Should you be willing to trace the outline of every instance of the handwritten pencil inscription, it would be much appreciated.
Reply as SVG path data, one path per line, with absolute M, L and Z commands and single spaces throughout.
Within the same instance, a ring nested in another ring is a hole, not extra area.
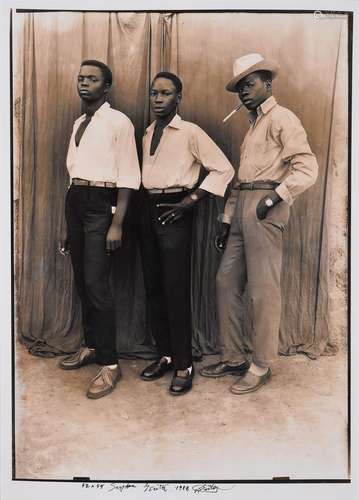
M 193 494 L 197 495 L 204 494 L 215 494 L 233 489 L 235 485 L 231 484 L 219 485 L 215 483 L 200 483 L 196 484 L 188 483 L 108 483 L 85 482 L 81 484 L 82 489 L 95 490 L 99 492 L 125 494 L 129 491 L 137 490 L 149 495 L 150 496 L 157 495 L 157 494 L 161 495 L 173 492 L 182 492 L 186 497 L 186 494 Z

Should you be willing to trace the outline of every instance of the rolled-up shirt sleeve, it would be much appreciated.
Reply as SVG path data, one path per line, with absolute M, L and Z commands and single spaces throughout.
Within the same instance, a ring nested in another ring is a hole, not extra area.
M 215 195 L 223 197 L 227 187 L 234 175 L 234 170 L 228 159 L 214 141 L 199 127 L 195 126 L 191 137 L 191 151 L 198 162 L 202 164 L 205 169 L 209 172 L 203 181 L 198 187 Z
M 141 182 L 141 176 L 135 140 L 134 128 L 130 120 L 128 119 L 122 121 L 118 129 L 118 131 L 115 137 L 116 145 L 116 154 L 117 176 L 116 183 L 117 187 L 128 188 L 138 190 Z
M 282 159 L 284 163 L 288 165 L 289 173 L 276 189 L 279 196 L 291 206 L 296 197 L 314 184 L 318 175 L 318 166 L 316 158 L 312 152 L 308 142 L 306 133 L 299 119 L 292 113 L 287 113 L 282 115 L 281 120 L 276 124 L 278 128 L 278 137 L 283 147 L 282 154 Z

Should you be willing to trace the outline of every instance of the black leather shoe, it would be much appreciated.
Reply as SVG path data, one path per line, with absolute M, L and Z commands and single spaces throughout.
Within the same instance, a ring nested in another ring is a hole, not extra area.
M 221 362 L 202 367 L 200 374 L 205 377 L 213 378 L 217 378 L 222 377 L 228 375 L 235 375 L 240 376 L 246 373 L 249 368 L 250 364 L 248 361 L 244 361 L 244 362 L 238 365 L 230 365 L 224 362 Z
M 141 380 L 150 381 L 158 379 L 165 375 L 165 373 L 173 369 L 173 365 L 172 362 L 168 363 L 166 359 L 160 357 L 160 359 L 151 364 L 142 371 L 140 375 Z
M 188 369 L 185 376 L 178 376 L 178 370 L 176 370 L 171 382 L 169 390 L 170 394 L 175 396 L 182 395 L 186 393 L 191 390 L 192 386 L 192 382 L 194 375 L 194 367 L 192 364 L 192 369 L 190 373 Z

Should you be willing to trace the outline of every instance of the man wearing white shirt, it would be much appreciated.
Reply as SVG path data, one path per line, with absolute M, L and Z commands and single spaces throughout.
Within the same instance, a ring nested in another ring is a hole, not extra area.
M 191 353 L 191 298 L 190 289 L 191 265 L 192 209 L 199 200 L 210 193 L 223 197 L 227 187 L 234 174 L 234 169 L 220 149 L 204 131 L 195 124 L 182 120 L 177 113 L 177 106 L 181 100 L 182 83 L 176 75 L 166 72 L 161 72 L 156 75 L 151 85 L 150 94 L 150 105 L 157 119 L 147 128 L 143 141 L 142 183 L 147 192 L 146 210 L 141 219 L 142 252 L 145 282 L 148 300 L 148 313 L 152 332 L 158 351 L 159 359 L 147 367 L 141 374 L 141 379 L 148 381 L 160 378 L 169 370 L 175 370 L 169 390 L 171 395 L 183 395 L 191 389 L 194 372 Z M 197 187 L 201 165 L 209 172 L 201 184 Z
M 78 78 L 78 90 L 85 113 L 75 121 L 67 157 L 67 167 L 71 180 L 71 184 L 66 196 L 65 210 L 67 226 L 67 236 L 61 243 L 61 252 L 71 254 L 75 283 L 81 300 L 84 334 L 84 345 L 74 354 L 66 357 L 59 363 L 62 369 L 76 369 L 87 364 L 95 362 L 103 367 L 90 382 L 87 392 L 89 398 L 96 399 L 110 393 L 114 388 L 121 375 L 116 352 L 116 329 L 114 301 L 109 284 L 111 253 L 122 245 L 122 227 L 132 190 L 140 188 L 140 173 L 132 123 L 124 114 L 111 108 L 106 98 L 112 83 L 112 72 L 106 65 L 96 60 L 82 61 Z M 113 216 L 112 205 L 117 205 Z

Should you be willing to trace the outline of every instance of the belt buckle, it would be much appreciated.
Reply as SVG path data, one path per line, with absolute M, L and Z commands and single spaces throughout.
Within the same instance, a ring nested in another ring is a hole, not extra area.
M 254 190 L 254 182 L 252 181 L 250 182 L 249 183 L 249 188 L 250 190 Z

